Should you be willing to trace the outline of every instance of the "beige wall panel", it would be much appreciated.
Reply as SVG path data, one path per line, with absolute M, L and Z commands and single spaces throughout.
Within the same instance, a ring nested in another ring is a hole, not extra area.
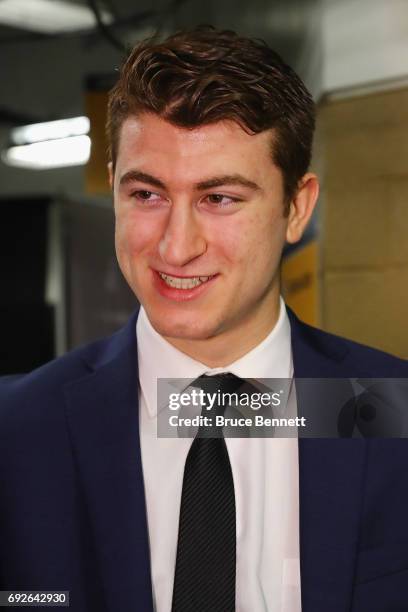
M 408 124 L 408 88 L 350 97 L 342 100 L 334 99 L 324 106 L 326 128 L 328 135 L 337 137 L 347 132 L 358 130 L 365 131 L 369 128 L 388 129 L 393 127 L 397 128 L 403 123 Z
M 400 90 L 326 102 L 320 110 L 321 149 L 324 165 L 324 185 L 321 212 L 322 295 L 322 318 L 325 329 L 408 359 L 408 89 Z
M 326 157 L 326 168 L 327 174 L 326 179 L 339 187 L 358 184 L 373 177 L 381 177 L 387 174 L 408 177 L 408 170 L 407 165 L 408 153 L 407 124 L 403 131 L 395 129 L 389 132 L 379 130 L 371 134 L 363 134 L 356 132 L 342 137 L 337 140 L 335 149 L 330 148 Z M 389 160 L 384 159 L 385 155 L 389 156 Z M 389 166 L 392 159 L 392 167 Z
M 340 187 L 353 185 L 368 177 L 382 177 L 386 174 L 402 175 L 408 178 L 408 90 L 400 90 L 393 92 L 389 92 L 331 102 L 322 106 L 320 112 L 325 144 L 324 148 L 326 180 Z
M 333 272 L 325 275 L 324 290 L 325 316 L 325 329 L 332 332 L 397 355 L 404 358 L 408 358 L 408 330 L 406 306 L 408 302 L 408 267 L 402 269 L 376 270 L 361 272 Z
M 408 266 L 408 172 L 406 177 L 393 177 L 388 184 L 388 190 L 390 206 L 389 210 L 390 226 L 392 229 L 392 239 L 389 244 L 392 260 L 395 262 L 403 263 Z M 404 135 L 408 139 L 408 126 Z M 408 158 L 406 161 L 408 168 Z
M 375 179 L 357 185 L 353 188 L 346 185 L 342 188 L 331 186 L 329 194 L 329 205 L 324 208 L 324 228 L 322 245 L 323 269 L 364 268 L 403 265 L 408 263 L 408 176 L 407 178 Z

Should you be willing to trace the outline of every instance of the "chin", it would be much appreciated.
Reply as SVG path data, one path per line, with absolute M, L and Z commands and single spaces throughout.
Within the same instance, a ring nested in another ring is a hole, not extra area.
M 215 335 L 215 331 L 213 326 L 209 325 L 208 320 L 202 321 L 196 319 L 192 320 L 185 316 L 181 317 L 168 317 L 165 319 L 160 317 L 156 317 L 147 311 L 147 314 L 151 324 L 157 333 L 164 337 L 185 340 L 205 340 Z

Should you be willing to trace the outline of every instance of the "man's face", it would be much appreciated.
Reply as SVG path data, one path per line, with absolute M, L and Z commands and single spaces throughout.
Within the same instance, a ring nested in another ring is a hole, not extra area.
M 125 120 L 121 128 L 119 149 L 113 182 L 116 222 L 116 248 L 119 264 L 128 283 L 145 309 L 151 323 L 162 336 L 183 341 L 205 340 L 223 334 L 231 338 L 237 333 L 270 331 L 277 313 L 279 296 L 279 264 L 289 221 L 284 215 L 284 198 L 282 174 L 271 158 L 271 132 L 249 135 L 233 121 L 224 121 L 192 129 L 179 128 L 155 115 L 146 113 Z

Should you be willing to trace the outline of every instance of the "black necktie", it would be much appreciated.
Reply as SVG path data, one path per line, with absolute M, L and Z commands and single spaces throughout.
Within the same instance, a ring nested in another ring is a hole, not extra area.
M 184 472 L 179 524 L 178 542 L 172 606 L 172 612 L 235 612 L 236 540 L 236 519 L 234 486 L 230 462 L 224 438 L 220 429 L 206 427 L 204 432 L 199 430 L 193 442 L 187 457 Z M 230 373 L 216 376 L 202 376 L 190 385 L 208 391 L 233 392 L 244 382 Z M 215 412 L 220 415 L 223 411 L 223 406 L 217 406 Z

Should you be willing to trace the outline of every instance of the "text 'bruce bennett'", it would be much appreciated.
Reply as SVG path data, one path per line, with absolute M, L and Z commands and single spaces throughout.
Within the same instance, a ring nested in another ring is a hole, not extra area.
M 226 417 L 219 415 L 212 417 L 200 415 L 193 417 L 181 417 L 177 415 L 171 415 L 169 418 L 169 424 L 173 427 L 178 427 L 182 426 L 187 427 L 241 427 L 306 427 L 306 417 L 280 418 L 271 418 L 260 415 L 256 415 L 253 417 Z

